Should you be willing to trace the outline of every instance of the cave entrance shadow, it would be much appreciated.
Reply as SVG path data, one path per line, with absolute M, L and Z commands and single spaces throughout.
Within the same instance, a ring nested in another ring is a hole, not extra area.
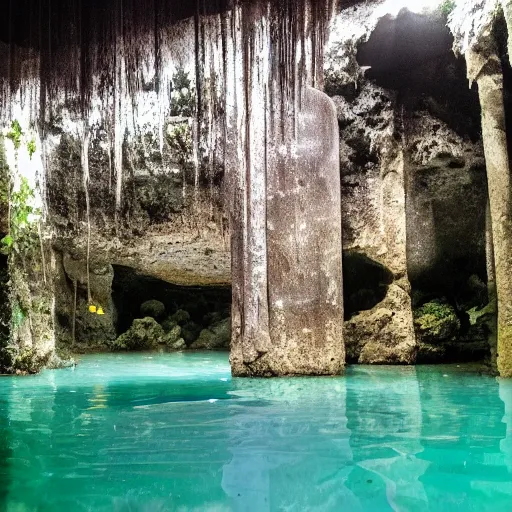
M 343 258 L 344 312 L 345 320 L 349 319 L 357 313 L 364 310 L 370 310 L 385 298 L 389 286 L 393 281 L 393 275 L 391 271 L 381 264 L 362 254 L 352 251 L 343 251 Z
M 147 301 L 154 300 L 162 302 L 165 307 L 165 315 L 171 315 L 181 308 L 189 313 L 191 321 L 200 326 L 205 324 L 205 317 L 218 313 L 224 316 L 229 316 L 231 307 L 231 287 L 227 286 L 220 287 L 210 286 L 182 286 L 171 284 L 153 277 L 141 274 L 129 267 L 114 265 L 114 277 L 112 287 L 112 296 L 117 313 L 116 331 L 118 335 L 128 330 L 134 319 L 141 318 L 140 305 Z

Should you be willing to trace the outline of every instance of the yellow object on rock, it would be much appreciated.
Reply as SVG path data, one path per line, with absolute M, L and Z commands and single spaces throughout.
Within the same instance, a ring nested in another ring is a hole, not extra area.
M 99 308 L 98 306 L 97 313 L 99 315 L 104 315 L 104 312 L 101 306 Z
M 95 305 L 91 304 L 90 306 L 89 304 L 89 312 L 92 313 L 96 313 L 97 311 L 97 309 Z

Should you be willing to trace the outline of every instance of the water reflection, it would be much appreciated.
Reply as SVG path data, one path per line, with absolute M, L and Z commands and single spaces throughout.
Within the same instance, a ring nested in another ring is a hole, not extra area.
M 8 497 L 10 477 L 10 461 L 12 457 L 11 438 L 9 424 L 8 410 L 10 398 L 10 387 L 9 382 L 5 382 L 5 392 L 0 395 L 0 510 L 6 510 Z
M 420 478 L 429 464 L 419 457 L 423 449 L 421 442 L 422 413 L 418 380 L 415 367 L 398 369 L 398 375 L 394 368 L 362 368 L 351 370 L 348 380 L 347 407 L 348 427 L 352 433 L 350 441 L 354 459 L 354 467 L 350 474 L 347 485 L 359 498 L 360 510 L 368 510 L 423 511 L 428 509 L 428 500 Z
M 183 357 L 167 355 L 154 359 L 96 357 L 74 371 L 48 372 L 36 377 L 0 380 L 0 501 L 0 511 L 47 511 L 73 510 L 116 511 L 328 511 L 477 511 L 510 512 L 512 501 L 512 383 L 466 372 L 423 367 L 412 368 L 352 367 L 345 377 L 264 380 L 230 379 L 225 355 Z
M 233 454 L 230 462 L 223 467 L 222 487 L 231 500 L 232 510 L 248 511 L 295 510 L 355 510 L 356 498 L 345 484 L 352 462 L 346 416 L 346 388 L 344 379 L 312 379 L 238 380 L 234 381 L 234 389 L 240 401 L 229 406 L 231 414 L 229 429 L 229 451 Z M 256 405 L 263 399 L 263 404 Z
M 424 449 L 420 457 L 430 464 L 421 478 L 428 496 L 430 510 L 466 511 L 470 505 L 475 510 L 510 510 L 512 495 L 509 483 L 511 476 L 504 462 L 504 455 L 501 451 L 501 442 L 506 436 L 506 425 L 502 422 L 505 407 L 500 395 L 498 382 L 495 378 L 462 372 L 440 374 L 429 369 L 418 369 L 422 412 L 422 422 L 421 441 Z

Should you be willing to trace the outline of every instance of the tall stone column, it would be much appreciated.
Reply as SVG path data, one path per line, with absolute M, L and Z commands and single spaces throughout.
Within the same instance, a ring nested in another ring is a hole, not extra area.
M 341 206 L 339 160 L 339 138 L 336 112 L 332 102 L 324 93 L 310 87 L 322 68 L 312 54 L 312 49 L 320 48 L 325 37 L 325 27 L 322 21 L 309 17 L 314 6 L 309 0 L 287 1 L 283 11 L 275 0 L 241 4 L 234 10 L 231 20 L 233 48 L 238 48 L 228 63 L 226 99 L 229 138 L 226 161 L 230 195 L 230 224 L 232 235 L 232 272 L 233 290 L 231 363 L 233 376 L 327 375 L 340 373 L 344 366 L 341 237 Z M 308 27 L 306 20 L 316 20 L 314 27 Z M 295 26 L 297 31 L 289 31 L 289 24 Z M 289 22 L 281 23 L 284 15 Z
M 258 251 L 235 259 L 239 266 L 244 263 L 246 283 L 251 266 L 246 264 L 265 247 L 267 289 L 260 307 L 256 308 L 260 319 L 268 315 L 269 332 L 261 332 L 261 340 L 252 329 L 245 338 L 242 325 L 233 338 L 231 360 L 233 374 L 238 376 L 307 375 L 339 374 L 343 370 L 345 357 L 342 332 L 343 316 L 341 246 L 341 207 L 339 161 L 339 139 L 335 107 L 325 93 L 306 87 L 298 115 L 296 141 L 292 144 L 268 148 L 268 166 L 264 178 L 254 178 L 246 194 L 254 194 L 254 184 L 259 183 L 264 193 L 264 209 L 258 201 L 255 205 L 248 204 L 246 209 L 253 214 L 265 212 L 267 224 L 263 226 L 264 241 L 256 244 Z M 249 230 L 247 242 L 255 244 L 254 234 Z M 234 268 L 234 277 L 241 273 Z M 250 292 L 252 288 L 245 286 L 245 291 Z M 244 300 L 251 301 L 251 295 Z
M 497 345 L 497 364 L 500 375 L 504 377 L 512 377 L 512 189 L 511 176 L 507 142 L 503 93 L 503 78 L 500 60 L 492 45 L 488 45 L 482 52 L 472 49 L 466 52 L 469 79 L 477 82 L 482 112 L 482 131 L 487 171 L 494 256 L 498 314 Z

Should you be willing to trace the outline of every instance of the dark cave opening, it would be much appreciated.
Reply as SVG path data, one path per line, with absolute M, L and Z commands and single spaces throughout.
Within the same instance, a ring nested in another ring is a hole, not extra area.
M 114 277 L 112 287 L 112 296 L 117 315 L 116 333 L 120 335 L 129 329 L 134 319 L 148 316 L 146 311 L 141 311 L 141 306 L 148 301 L 158 301 L 164 305 L 165 311 L 156 315 L 156 320 L 163 325 L 171 318 L 175 319 L 182 327 L 182 336 L 188 345 L 197 340 L 201 331 L 228 319 L 231 313 L 231 287 L 225 286 L 220 287 L 210 286 L 180 286 L 168 283 L 156 278 L 144 275 L 129 267 L 114 265 Z
M 358 47 L 357 59 L 360 66 L 368 66 L 365 76 L 381 87 L 397 91 L 399 100 L 408 104 L 408 108 L 427 111 L 444 122 L 457 133 L 462 136 L 469 136 L 473 142 L 481 138 L 480 109 L 476 85 L 468 88 L 465 59 L 461 57 L 456 57 L 453 51 L 453 38 L 446 24 L 446 18 L 441 15 L 418 14 L 402 9 L 396 17 L 389 15 L 380 20 L 367 42 Z
M 385 298 L 389 286 L 393 281 L 393 274 L 386 267 L 364 255 L 353 251 L 343 251 L 343 278 L 344 314 L 345 320 L 349 319 L 360 311 L 371 309 Z

